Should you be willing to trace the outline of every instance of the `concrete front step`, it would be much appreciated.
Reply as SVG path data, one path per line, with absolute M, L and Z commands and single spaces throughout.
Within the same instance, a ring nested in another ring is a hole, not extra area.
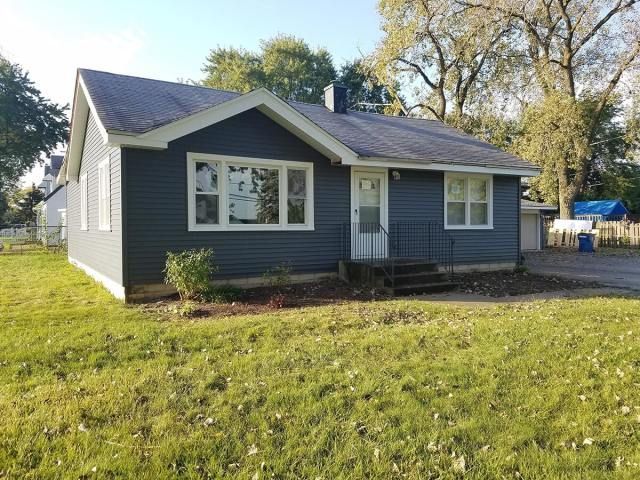
M 457 288 L 458 284 L 454 282 L 445 281 L 443 282 L 439 282 L 420 284 L 402 286 L 390 287 L 386 289 L 392 296 L 405 296 L 450 291 Z
M 413 262 L 409 263 L 400 263 L 394 264 L 393 271 L 396 276 L 401 275 L 434 272 L 438 272 L 438 263 L 434 262 Z M 375 267 L 375 274 L 379 276 L 384 275 L 383 267 Z M 384 268 L 388 273 L 392 270 L 391 265 L 389 265 Z
M 396 274 L 394 278 L 393 286 L 398 287 L 427 284 L 432 283 L 439 283 L 447 281 L 448 275 L 446 272 L 432 271 L 427 272 Z M 385 277 L 385 286 L 390 287 L 393 285 L 389 278 Z

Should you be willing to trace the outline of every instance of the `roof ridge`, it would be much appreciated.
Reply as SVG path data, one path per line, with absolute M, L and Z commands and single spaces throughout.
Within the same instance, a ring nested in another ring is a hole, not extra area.
M 197 85 L 186 83 L 181 83 L 181 82 L 165 80 L 133 75 L 110 72 L 102 70 L 91 69 L 87 68 L 78 68 L 79 71 L 85 71 L 98 73 L 121 77 L 131 78 L 156 82 L 166 83 L 174 85 L 184 86 L 221 92 L 232 93 L 238 95 L 243 95 L 243 93 L 236 91 L 215 88 L 202 85 Z
M 390 115 L 382 113 L 362 111 L 350 109 L 346 110 L 353 113 L 372 115 L 388 118 L 393 118 L 410 120 L 425 121 L 438 123 L 442 124 L 446 126 L 447 125 L 440 121 L 441 120 L 425 118 L 394 115 Z M 305 102 L 303 102 L 296 100 L 284 100 L 288 103 L 295 103 L 299 104 L 319 107 L 326 108 L 325 105 Z

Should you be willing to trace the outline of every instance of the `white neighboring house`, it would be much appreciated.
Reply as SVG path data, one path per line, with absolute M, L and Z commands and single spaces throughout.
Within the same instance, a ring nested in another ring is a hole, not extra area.
M 38 220 L 37 224 L 41 227 L 40 232 L 40 238 L 49 243 L 57 243 L 58 229 L 60 229 L 60 240 L 66 240 L 66 186 L 62 185 L 57 185 L 56 179 L 60 170 L 64 156 L 62 155 L 51 155 L 49 165 L 45 165 L 45 173 L 42 181 L 38 187 L 45 193 L 45 197 L 38 205 Z
M 544 212 L 554 212 L 558 208 L 554 206 L 545 204 L 522 199 L 521 202 L 521 214 L 520 229 L 521 251 L 543 250 L 545 244 L 543 220 L 542 216 Z

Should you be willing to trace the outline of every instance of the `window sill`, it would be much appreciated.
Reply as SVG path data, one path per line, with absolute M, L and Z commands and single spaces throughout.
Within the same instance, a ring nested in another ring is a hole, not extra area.
M 450 225 L 445 225 L 444 229 L 447 230 L 492 230 L 494 229 L 493 225 L 454 225 L 448 226 Z
M 110 232 L 112 231 L 110 226 L 108 227 L 100 227 L 99 226 L 98 231 L 105 232 Z
M 300 225 L 296 226 L 294 225 L 285 227 L 281 225 L 235 225 L 231 226 L 209 225 L 190 225 L 187 231 L 194 232 L 252 232 L 275 231 L 283 232 L 296 231 L 315 231 L 314 225 Z

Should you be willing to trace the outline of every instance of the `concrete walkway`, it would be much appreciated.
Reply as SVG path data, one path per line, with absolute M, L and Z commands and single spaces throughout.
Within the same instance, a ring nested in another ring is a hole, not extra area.
M 605 287 L 599 288 L 586 288 L 571 290 L 565 290 L 522 295 L 497 298 L 474 294 L 454 292 L 439 294 L 420 295 L 411 298 L 417 300 L 442 304 L 447 304 L 459 306 L 488 307 L 500 305 L 519 303 L 523 303 L 540 300 L 546 300 L 608 296 L 619 296 L 640 297 L 640 292 L 628 289 Z

